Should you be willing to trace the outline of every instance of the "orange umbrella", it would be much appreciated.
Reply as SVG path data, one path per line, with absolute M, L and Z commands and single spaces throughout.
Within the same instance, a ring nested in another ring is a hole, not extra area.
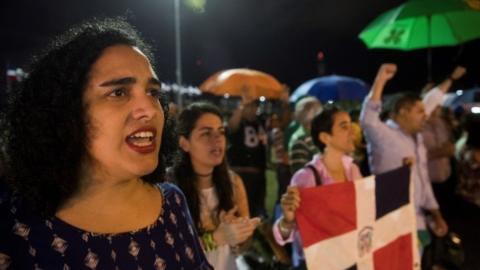
M 266 73 L 260 71 L 240 68 L 238 69 L 232 69 L 220 71 L 211 76 L 204 82 L 199 87 L 201 91 L 218 95 L 241 96 L 245 92 L 249 97 L 258 98 L 262 96 L 266 98 L 277 99 L 281 97 L 285 87 L 276 79 L 272 76 Z

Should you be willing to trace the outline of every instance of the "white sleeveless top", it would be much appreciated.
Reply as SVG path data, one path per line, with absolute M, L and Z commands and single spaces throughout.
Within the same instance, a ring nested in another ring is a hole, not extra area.
M 219 204 L 216 192 L 214 187 L 209 187 L 211 188 L 201 189 L 200 194 L 200 218 L 201 222 L 205 228 L 216 228 L 219 223 L 217 219 L 218 204 Z M 214 250 L 209 252 L 205 252 L 208 262 L 216 269 L 231 269 L 236 270 L 237 268 L 235 260 L 236 260 L 236 256 L 231 252 L 230 246 L 227 244 L 219 246 Z

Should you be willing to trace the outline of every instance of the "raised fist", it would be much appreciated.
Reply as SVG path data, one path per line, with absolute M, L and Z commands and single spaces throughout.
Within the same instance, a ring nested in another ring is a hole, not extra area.
M 381 65 L 377 73 L 377 79 L 383 80 L 386 81 L 390 80 L 395 74 L 397 70 L 397 65 L 392 63 L 385 63 Z
M 451 79 L 456 80 L 460 79 L 466 72 L 466 68 L 462 66 L 456 66 L 454 70 L 450 76 Z

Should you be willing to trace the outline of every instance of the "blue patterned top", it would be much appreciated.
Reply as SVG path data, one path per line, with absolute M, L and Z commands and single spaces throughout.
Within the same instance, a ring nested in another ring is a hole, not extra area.
M 0 269 L 60 269 L 64 270 L 83 269 L 106 269 L 110 270 L 125 269 L 145 270 L 150 269 L 212 269 L 206 259 L 198 239 L 183 193 L 174 185 L 167 183 L 159 184 L 164 199 L 163 210 L 157 220 L 149 226 L 139 230 L 125 233 L 111 234 L 100 234 L 84 231 L 68 224 L 57 218 L 43 219 L 26 214 L 21 208 L 18 200 L 10 198 L 0 198 Z

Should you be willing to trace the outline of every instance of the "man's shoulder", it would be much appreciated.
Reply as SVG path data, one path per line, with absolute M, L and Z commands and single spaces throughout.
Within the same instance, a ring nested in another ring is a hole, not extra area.
M 293 141 L 303 139 L 308 136 L 308 135 L 303 127 L 300 127 L 292 134 L 291 139 L 292 143 Z
M 311 136 L 302 136 L 296 137 L 291 139 L 288 146 L 289 150 L 298 149 L 306 149 L 310 151 L 310 149 L 315 147 L 310 137 Z

